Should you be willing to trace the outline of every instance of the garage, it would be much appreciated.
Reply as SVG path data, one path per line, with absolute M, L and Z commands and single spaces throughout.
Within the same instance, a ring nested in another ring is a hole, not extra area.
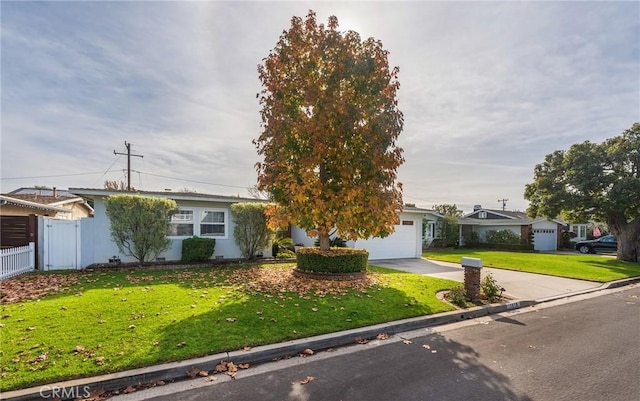
M 534 250 L 545 251 L 553 251 L 557 250 L 557 228 L 534 228 L 533 231 L 534 236 L 533 240 L 534 244 Z
M 395 232 L 384 238 L 371 238 L 366 240 L 362 239 L 355 242 L 351 241 L 347 241 L 347 246 L 360 249 L 366 249 L 369 253 L 369 260 L 408 258 L 417 258 L 421 257 L 422 249 L 422 220 L 425 215 L 425 210 L 416 208 L 406 208 L 400 215 L 400 224 L 395 226 Z M 315 238 L 308 237 L 303 229 L 292 225 L 291 235 L 295 243 L 304 246 L 313 246 L 315 242 Z
M 395 225 L 395 232 L 384 238 L 373 238 L 366 240 L 358 240 L 355 244 L 354 248 L 366 249 L 369 253 L 369 260 L 385 259 L 408 258 L 415 258 L 421 256 L 421 243 L 420 245 L 422 219 L 410 218 L 403 218 L 400 225 Z

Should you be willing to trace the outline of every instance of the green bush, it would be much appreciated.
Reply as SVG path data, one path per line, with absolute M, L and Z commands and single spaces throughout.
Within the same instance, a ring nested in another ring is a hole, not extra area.
M 215 239 L 205 238 L 200 238 L 196 236 L 184 239 L 182 243 L 182 256 L 181 261 L 186 263 L 195 262 L 204 262 L 209 260 L 214 253 L 215 245 Z
M 469 248 L 488 249 L 495 250 L 516 251 L 534 251 L 534 244 L 500 244 L 480 243 L 476 243 L 472 245 L 465 245 L 465 248 Z
M 344 248 L 332 248 L 328 251 L 322 251 L 316 247 L 304 247 L 299 249 L 296 254 L 297 262 L 297 268 L 302 271 L 321 273 L 348 273 L 363 272 L 367 270 L 368 252 L 362 249 Z
M 480 243 L 479 234 L 476 232 L 470 232 L 470 233 L 463 235 L 464 240 L 467 247 L 473 247 Z
M 512 231 L 507 229 L 502 230 L 488 230 L 485 235 L 486 242 L 493 244 L 520 244 L 520 236 Z
M 498 284 L 494 277 L 489 273 L 481 280 L 480 287 L 480 291 L 483 296 L 491 303 L 497 301 L 501 297 L 503 290 Z
M 463 308 L 467 306 L 466 291 L 462 285 L 458 285 L 450 289 L 448 296 L 448 301 L 458 306 Z
M 284 248 L 280 249 L 279 249 L 276 255 L 276 259 L 289 259 L 296 258 L 296 254 L 292 251 L 288 249 Z

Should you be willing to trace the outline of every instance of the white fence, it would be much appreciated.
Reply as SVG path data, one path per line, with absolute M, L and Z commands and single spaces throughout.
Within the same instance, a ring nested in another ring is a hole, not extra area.
M 17 247 L 0 250 L 1 261 L 0 272 L 0 280 L 11 277 L 34 270 L 35 268 L 35 243 L 31 242 L 27 246 Z

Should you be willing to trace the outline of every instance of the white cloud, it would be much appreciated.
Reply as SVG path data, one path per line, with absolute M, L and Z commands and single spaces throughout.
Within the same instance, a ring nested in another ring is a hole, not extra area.
M 640 118 L 640 46 L 636 36 L 640 25 L 640 4 L 619 2 L 506 2 L 502 3 L 414 2 L 110 2 L 18 3 L 2 4 L 2 191 L 33 184 L 96 187 L 106 178 L 120 179 L 125 162 L 122 158 L 113 166 L 113 173 L 38 179 L 10 180 L 5 178 L 103 172 L 116 160 L 112 150 L 123 151 L 123 141 L 129 141 L 144 159 L 133 159 L 133 169 L 154 175 L 139 174 L 137 186 L 152 189 L 191 187 L 204 192 L 235 194 L 255 183 L 256 151 L 250 141 L 259 134 L 259 106 L 255 96 L 260 89 L 256 67 L 274 46 L 293 15 L 304 17 L 310 8 L 315 9 L 321 22 L 334 13 L 342 22 L 341 26 L 381 40 L 390 53 L 390 64 L 400 66 L 400 105 L 405 115 L 405 129 L 398 142 L 405 150 L 406 162 L 399 171 L 407 200 L 429 208 L 433 203 L 456 203 L 467 210 L 477 203 L 498 207 L 496 199 L 509 198 L 509 208 L 525 209 L 524 186 L 532 177 L 533 167 L 550 152 L 587 139 L 597 142 L 620 133 Z M 184 182 L 162 177 L 182 177 Z

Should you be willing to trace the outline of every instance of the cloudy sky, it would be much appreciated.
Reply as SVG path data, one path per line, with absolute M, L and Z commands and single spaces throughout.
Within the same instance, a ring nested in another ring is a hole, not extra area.
M 101 188 L 105 180 L 125 180 L 126 157 L 113 154 L 125 151 L 124 142 L 131 142 L 133 152 L 145 158 L 132 158 L 132 184 L 140 190 L 191 189 L 206 193 L 247 196 L 247 188 L 256 184 L 257 152 L 251 141 L 260 134 L 257 65 L 273 49 L 282 31 L 289 28 L 291 16 L 304 17 L 310 8 L 316 11 L 320 22 L 335 14 L 342 29 L 357 30 L 364 37 L 378 38 L 390 53 L 390 64 L 400 67 L 399 103 L 406 120 L 399 142 L 407 162 L 399 170 L 405 201 L 428 208 L 441 203 L 454 203 L 467 212 L 476 204 L 499 209 L 498 199 L 507 198 L 507 210 L 525 210 L 524 187 L 532 179 L 533 169 L 548 153 L 587 140 L 598 142 L 621 133 L 640 118 L 640 2 L 619 2 L 148 2 L 24 2 L 1 2 L 1 189 L 4 194 L 18 187 L 35 185 Z

